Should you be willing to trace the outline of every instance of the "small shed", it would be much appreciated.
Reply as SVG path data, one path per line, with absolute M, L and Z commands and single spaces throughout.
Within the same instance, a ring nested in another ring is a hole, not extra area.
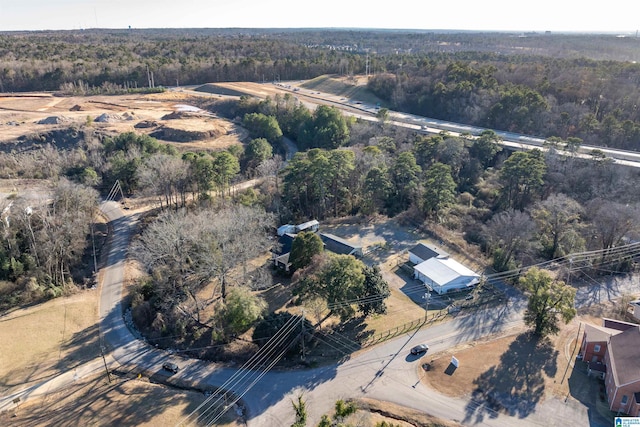
M 320 236 L 325 246 L 325 250 L 338 254 L 352 255 L 358 257 L 363 257 L 363 250 L 362 246 L 351 243 L 344 239 L 329 233 L 320 233 Z
M 274 258 L 274 263 L 276 267 L 281 269 L 287 272 L 289 272 L 291 265 L 289 261 L 290 256 L 290 252 L 288 252 Z
M 415 265 L 419 264 L 432 258 L 441 256 L 442 257 L 446 257 L 449 255 L 447 253 L 438 249 L 437 247 L 423 243 L 419 243 L 408 251 L 409 255 L 409 261 Z

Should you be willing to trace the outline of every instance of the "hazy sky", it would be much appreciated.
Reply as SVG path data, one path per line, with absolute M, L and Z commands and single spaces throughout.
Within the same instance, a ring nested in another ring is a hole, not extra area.
M 451 1 L 415 0 L 368 1 L 356 0 L 271 0 L 29 0 L 0 0 L 0 31 L 9 30 L 71 29 L 92 28 L 174 28 L 184 27 L 205 28 L 247 27 L 252 28 L 339 27 L 527 31 L 634 32 L 640 28 L 640 1 L 636 0 L 519 0 L 455 0 Z

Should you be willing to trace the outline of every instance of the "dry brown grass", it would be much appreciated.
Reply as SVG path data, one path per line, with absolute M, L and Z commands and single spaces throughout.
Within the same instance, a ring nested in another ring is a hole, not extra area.
M 194 410 L 206 398 L 202 393 L 174 389 L 160 385 L 150 383 L 144 379 L 116 379 L 110 384 L 103 375 L 78 381 L 65 390 L 42 397 L 21 405 L 16 410 L 0 414 L 0 425 L 29 426 L 53 425 L 58 426 L 110 426 L 114 425 L 143 426 L 164 426 L 175 425 Z M 244 424 L 242 419 L 231 409 L 216 425 L 236 427 Z
M 387 315 L 373 316 L 367 319 L 365 331 L 371 331 L 372 333 L 383 332 L 391 328 L 405 324 L 424 317 L 424 309 L 415 303 L 402 292 L 392 287 L 390 297 L 385 301 L 387 306 Z
M 424 383 L 443 394 L 456 397 L 473 395 L 480 387 L 484 393 L 491 391 L 506 394 L 517 394 L 523 390 L 535 390 L 532 397 L 524 393 L 521 397 L 531 397 L 535 402 L 539 402 L 550 396 L 564 397 L 569 394 L 568 382 L 573 366 L 570 362 L 576 358 L 576 337 L 581 319 L 575 319 L 563 327 L 558 335 L 550 338 L 546 345 L 533 339 L 522 329 L 518 334 L 505 337 L 495 337 L 482 342 L 476 342 L 454 348 L 439 354 L 435 357 L 428 355 L 422 358 L 421 364 L 430 363 L 430 371 L 424 372 L 421 367 L 419 373 Z M 452 355 L 459 359 L 459 367 L 452 372 L 450 364 Z
M 52 377 L 58 373 L 68 370 L 99 355 L 98 332 L 98 290 L 84 290 L 73 296 L 57 299 L 31 307 L 11 310 L 0 317 L 0 340 L 2 347 L 0 354 L 0 391 L 15 390 Z

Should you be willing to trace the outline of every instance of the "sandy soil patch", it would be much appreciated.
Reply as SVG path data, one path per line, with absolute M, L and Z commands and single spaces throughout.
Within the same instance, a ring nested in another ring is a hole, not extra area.
M 354 399 L 359 408 L 367 409 L 365 411 L 358 411 L 353 418 L 356 420 L 363 419 L 368 420 L 371 424 L 363 424 L 365 425 L 376 425 L 376 423 L 384 421 L 398 427 L 425 426 L 452 427 L 459 426 L 460 424 L 449 421 L 436 418 L 428 414 L 409 408 L 389 402 L 366 398 Z
M 192 92 L 171 91 L 157 94 L 133 94 L 110 96 L 77 96 L 61 97 L 45 93 L 26 94 L 22 96 L 0 96 L 0 143 L 14 141 L 21 137 L 48 132 L 73 126 L 77 127 L 88 126 L 106 133 L 136 132 L 149 134 L 166 126 L 180 133 L 188 132 L 201 135 L 197 140 L 184 143 L 165 141 L 189 149 L 224 149 L 234 144 L 241 143 L 247 136 L 246 131 L 226 120 L 209 117 L 209 113 L 203 113 L 201 117 L 194 113 L 187 118 L 175 120 L 162 120 L 165 116 L 178 113 L 191 103 L 197 103 L 203 98 L 208 99 L 208 93 L 199 97 Z M 136 129 L 137 124 L 146 121 L 157 122 L 157 126 Z M 58 123 L 57 118 L 64 118 L 64 123 Z M 44 120 L 47 124 L 38 124 Z

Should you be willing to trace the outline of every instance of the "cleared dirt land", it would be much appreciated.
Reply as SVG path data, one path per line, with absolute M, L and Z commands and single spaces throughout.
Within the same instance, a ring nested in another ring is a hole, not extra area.
M 53 94 L 41 93 L 23 94 L 19 96 L 0 94 L 0 147 L 4 152 L 19 151 L 24 148 L 20 141 L 31 139 L 35 136 L 62 129 L 85 127 L 108 134 L 116 134 L 130 131 L 142 134 L 149 134 L 163 141 L 191 149 L 223 149 L 233 144 L 240 143 L 246 136 L 246 132 L 229 121 L 218 118 L 195 107 L 192 103 L 198 103 L 210 95 L 204 93 L 199 97 L 196 92 L 171 91 L 157 94 L 139 94 L 104 96 L 57 96 Z

